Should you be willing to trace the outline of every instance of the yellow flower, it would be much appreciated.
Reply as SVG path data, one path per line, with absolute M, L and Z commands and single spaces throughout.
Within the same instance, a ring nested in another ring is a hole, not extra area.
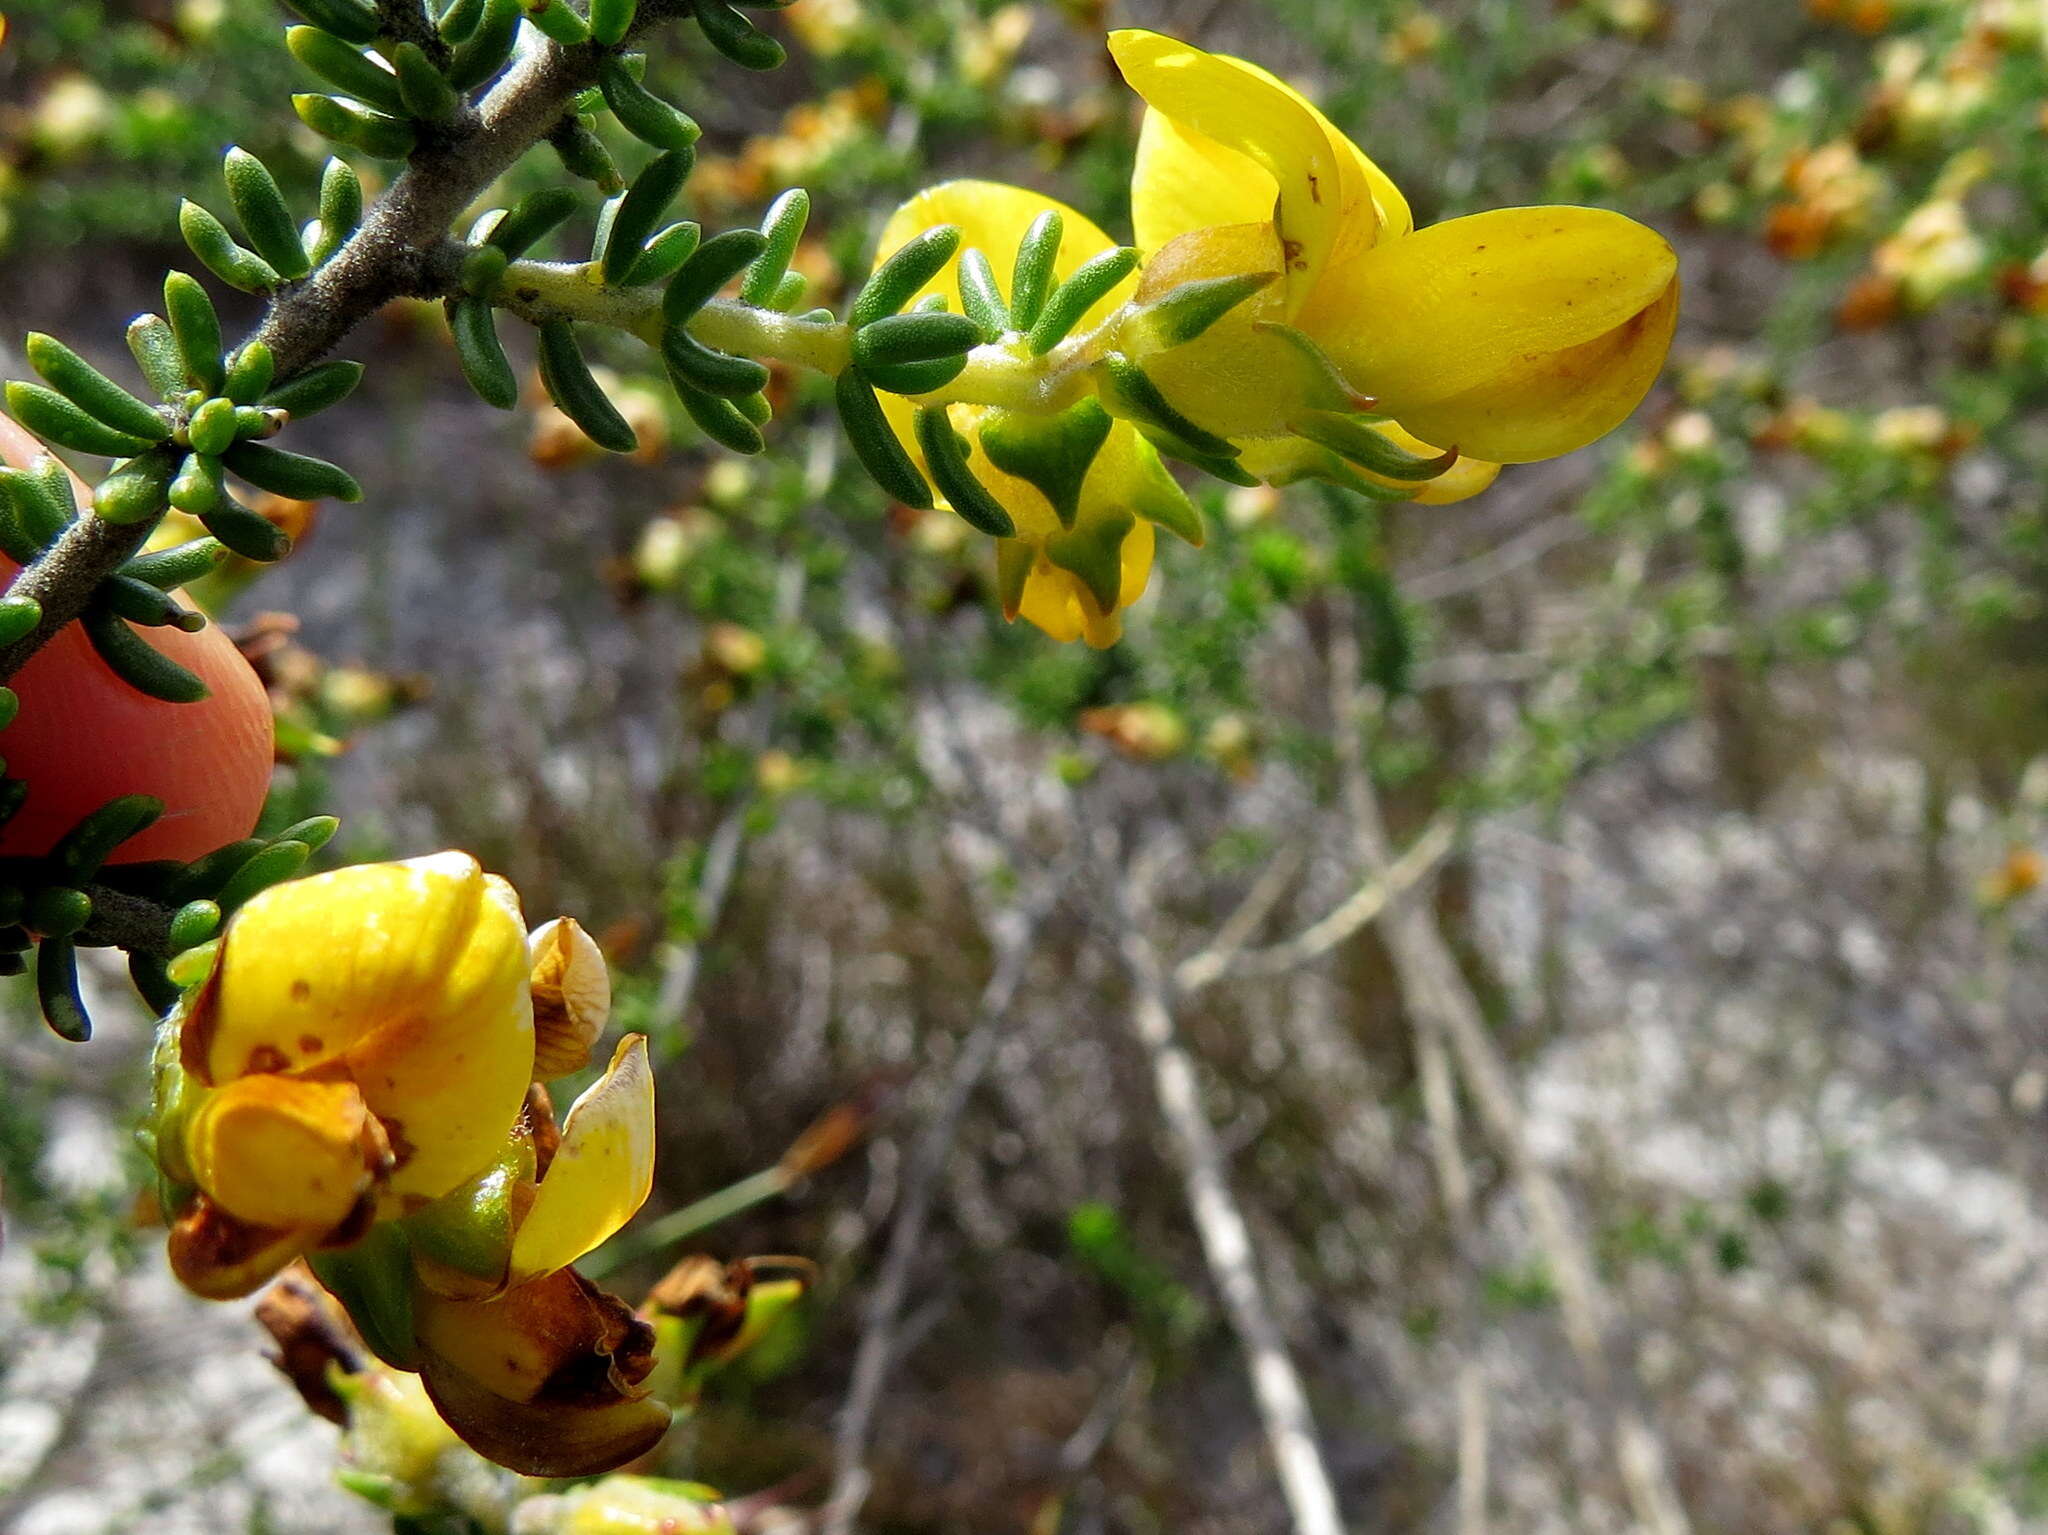
M 491 1159 L 520 1108 L 533 1074 L 534 1050 L 526 931 L 514 891 L 463 853 L 445 853 L 409 861 L 353 867 L 276 886 L 252 899 L 227 926 L 214 974 L 194 999 L 182 1027 L 181 1054 L 198 1081 L 220 1089 L 256 1078 L 342 1084 L 375 1117 L 390 1146 L 390 1166 L 378 1176 L 380 1208 L 391 1213 L 445 1194 Z M 271 1180 L 270 1202 L 288 1205 L 302 1168 L 291 1159 L 275 1159 L 244 1174 Z M 222 1147 L 220 1159 L 248 1164 L 262 1161 Z
M 981 437 L 989 429 L 1001 433 L 1012 413 L 981 406 L 951 404 L 947 417 L 967 441 L 970 470 L 1013 518 L 1017 535 L 997 541 L 998 592 L 1007 618 L 1024 617 L 1060 641 L 1082 638 L 1096 647 L 1112 644 L 1121 634 L 1121 613 L 1144 594 L 1154 553 L 1153 519 L 1195 538 L 1199 523 L 1154 449 L 1127 421 L 1106 419 L 1092 401 L 1082 401 L 1082 429 L 1106 427 L 1066 519 L 1041 487 L 995 466 Z M 990 182 L 955 181 L 926 190 L 900 207 L 884 227 L 877 254 L 878 265 L 906 242 L 934 225 L 954 224 L 962 230 L 961 251 L 979 250 L 1006 280 L 1024 236 L 1041 213 L 1058 212 L 1064 226 L 1054 267 L 1054 279 L 1063 279 L 1084 262 L 1114 248 L 1114 242 L 1086 217 L 1038 193 Z M 921 465 L 924 459 L 914 431 L 915 405 L 900 395 L 882 392 L 881 405 L 893 430 Z M 1084 314 L 1077 329 L 1085 331 L 1104 322 L 1134 292 L 1134 277 L 1115 286 Z M 905 307 L 933 293 L 957 300 L 957 254 Z M 1020 337 L 1003 341 L 1022 357 Z
M 1416 500 L 1449 501 L 1483 488 L 1497 464 L 1555 457 L 1596 440 L 1636 408 L 1662 364 L 1675 321 L 1678 287 L 1674 252 L 1655 232 L 1612 212 L 1564 206 L 1494 210 L 1415 230 L 1407 202 L 1388 177 L 1298 92 L 1260 68 L 1143 30 L 1113 32 L 1109 46 L 1128 83 L 1148 102 L 1131 189 L 1136 241 L 1146 260 L 1145 290 L 1227 274 L 1271 272 L 1275 281 L 1192 342 L 1139 359 L 1170 403 L 1201 427 L 1246 446 L 1246 468 L 1283 478 L 1328 468 L 1299 443 L 1349 458 L 1329 417 L 1358 421 L 1366 407 L 1403 429 L 1380 434 L 1429 457 L 1439 444 L 1465 456 L 1442 482 L 1421 481 Z M 1354 397 L 1333 401 L 1332 385 Z

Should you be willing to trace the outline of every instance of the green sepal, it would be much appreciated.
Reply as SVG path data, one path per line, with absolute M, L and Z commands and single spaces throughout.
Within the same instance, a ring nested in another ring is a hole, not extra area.
M 325 410 L 345 399 L 354 392 L 364 374 L 363 364 L 347 359 L 331 359 L 306 369 L 267 391 L 261 398 L 262 405 L 286 411 L 293 420 L 301 420 Z
M 173 915 L 168 929 L 169 943 L 173 952 L 182 952 L 212 938 L 219 928 L 222 916 L 219 906 L 211 900 L 200 899 L 183 904 Z
M 214 899 L 224 913 L 231 914 L 260 892 L 297 875 L 311 856 L 311 849 L 303 843 L 285 840 L 270 842 L 240 865 L 221 887 Z
M 330 498 L 346 502 L 359 502 L 364 495 L 357 481 L 338 466 L 327 461 L 254 442 L 238 442 L 221 457 L 226 468 L 256 487 L 297 500 Z
M 848 321 L 855 330 L 901 310 L 914 294 L 934 278 L 959 247 L 962 233 L 957 226 L 944 225 L 931 228 L 908 240 L 877 267 L 857 293 Z
M 728 398 L 744 397 L 761 391 L 769 381 L 769 369 L 755 360 L 731 355 L 709 348 L 692 337 L 684 327 L 675 324 L 664 332 L 661 344 L 662 359 L 672 372 L 703 392 Z
M 784 62 L 787 54 L 781 43 L 761 31 L 725 0 L 695 0 L 695 14 L 706 40 L 723 55 L 742 67 L 757 71 L 772 70 Z
M 497 333 L 495 312 L 487 299 L 466 295 L 450 300 L 447 311 L 459 367 L 466 382 L 482 401 L 499 409 L 512 410 L 518 399 L 518 381 Z
M 1055 282 L 1054 270 L 1064 233 L 1063 219 L 1059 211 L 1048 209 L 1033 221 L 1020 242 L 1015 261 L 1011 284 L 1010 310 L 1016 327 L 1028 332 L 1037 324 Z
M 682 265 L 664 291 L 663 316 L 670 326 L 682 325 L 692 318 L 714 295 L 759 256 L 765 245 L 765 237 L 755 229 L 734 229 L 705 240 Z
M 979 342 L 982 331 L 974 320 L 964 315 L 925 312 L 886 315 L 854 331 L 851 344 L 853 359 L 863 370 L 960 357 Z
M 593 41 L 604 47 L 614 47 L 621 43 L 631 27 L 637 11 L 637 0 L 591 0 L 588 7 L 590 35 Z
M 1032 355 L 1043 355 L 1068 336 L 1088 311 L 1136 269 L 1139 257 L 1133 248 L 1119 247 L 1101 253 L 1083 263 L 1051 292 L 1028 332 L 1027 346 Z
M 261 839 L 245 838 L 218 848 L 187 865 L 175 875 L 163 895 L 168 904 L 178 905 L 202 897 L 214 897 L 233 873 L 268 844 Z
M 339 829 L 340 819 L 331 815 L 317 815 L 300 820 L 285 828 L 269 840 L 273 842 L 293 841 L 305 844 L 311 851 L 317 852 L 329 842 Z
M 1356 466 L 1384 478 L 1409 482 L 1422 482 L 1440 477 L 1458 461 L 1459 455 L 1455 447 L 1429 459 L 1408 452 L 1363 422 L 1337 412 L 1309 411 L 1289 422 L 1291 429 L 1299 435 L 1334 452 Z
M 1136 517 L 1121 507 L 1090 518 L 1087 522 L 1047 539 L 1044 553 L 1050 563 L 1079 577 L 1104 613 L 1114 612 L 1121 594 L 1123 542 L 1135 526 Z
M 454 118 L 461 105 L 461 96 L 418 44 L 409 40 L 398 43 L 390 58 L 400 86 L 403 115 L 431 123 L 447 123 Z
M 408 120 L 357 106 L 340 98 L 314 93 L 295 93 L 291 99 L 295 113 L 308 128 L 328 139 L 358 149 L 376 158 L 402 159 L 410 155 L 417 142 L 416 130 Z
M 669 381 L 687 415 L 707 437 L 734 452 L 751 456 L 764 451 L 765 440 L 756 422 L 745 407 L 746 403 L 707 393 L 671 371 Z
M 79 986 L 76 959 L 76 945 L 66 938 L 46 938 L 36 947 L 35 982 L 39 1006 L 46 1023 L 60 1038 L 76 1043 L 88 1042 L 92 1033 L 92 1022 L 85 1008 Z
M 671 224 L 652 237 L 625 275 L 624 286 L 642 286 L 663 282 L 675 273 L 692 255 L 701 241 L 701 229 L 694 221 L 682 221 Z
M 503 251 L 508 257 L 515 260 L 576 211 L 581 201 L 573 190 L 565 187 L 547 187 L 530 194 L 493 226 L 488 237 L 488 243 Z
M 36 473 L 38 464 L 58 462 L 45 454 L 24 470 L 0 465 L 0 497 L 12 512 L 13 531 L 18 534 L 21 545 L 31 551 L 26 558 L 30 560 L 54 543 L 77 515 L 68 475 L 59 475 L 59 484 L 51 485 L 50 477 Z M 22 555 L 13 555 L 17 559 L 27 563 Z
M 8 646 L 25 637 L 40 624 L 42 613 L 41 606 L 34 598 L 25 596 L 0 596 L 0 646 Z
M 106 522 L 126 526 L 148 522 L 160 516 L 168 505 L 168 491 L 185 453 L 165 445 L 117 465 L 93 490 L 94 513 Z
M 267 344 L 259 340 L 252 340 L 236 351 L 228 361 L 227 370 L 220 393 L 239 406 L 253 405 L 268 390 L 275 374 L 275 358 Z
M 156 409 L 129 393 L 54 337 L 34 331 L 26 337 L 25 351 L 30 364 L 45 381 L 91 417 L 112 428 L 151 441 L 163 441 L 171 432 Z
M 1259 272 L 1192 280 L 1175 286 L 1166 294 L 1129 314 L 1120 326 L 1120 345 L 1143 356 L 1197 339 L 1226 314 L 1271 284 L 1279 274 L 1272 272 Z
M 892 393 L 912 397 L 920 396 L 941 388 L 963 372 L 968 361 L 965 353 L 924 362 L 872 366 L 859 370 L 871 383 Z
M 488 1167 L 469 1181 L 405 1217 L 401 1224 L 416 1252 L 472 1278 L 501 1285 L 508 1275 L 515 1228 L 514 1204 L 521 1186 L 535 1181 L 535 1154 L 530 1140 L 512 1137 Z
M 297 222 L 270 171 L 260 159 L 239 147 L 231 147 L 223 158 L 223 178 L 231 205 L 251 249 L 285 279 L 305 277 L 312 265 L 300 237 Z
M 30 895 L 25 921 L 30 930 L 43 935 L 44 940 L 71 938 L 91 920 L 94 904 L 83 890 L 57 886 L 45 886 Z
M 458 91 L 467 92 L 481 85 L 499 72 L 511 58 L 523 13 L 517 0 L 486 0 L 481 15 L 470 35 L 455 47 L 446 75 L 449 84 Z
M 350 42 L 367 43 L 376 39 L 381 30 L 381 22 L 375 7 L 366 0 L 285 0 L 289 7 L 315 26 Z
M 138 556 L 120 567 L 118 574 L 167 590 L 186 585 L 214 572 L 227 562 L 231 552 L 213 538 L 206 536 L 172 548 Z M 0 599 L 0 634 L 4 634 L 7 601 L 29 599 Z M 9 643 L 3 637 L 0 644 Z
M 987 256 L 978 249 L 971 248 L 962 252 L 957 270 L 958 289 L 964 313 L 978 326 L 982 342 L 993 342 L 1015 327 Z
M 149 627 L 172 627 L 192 634 L 205 627 L 207 621 L 203 613 L 182 606 L 162 590 L 152 585 L 116 573 L 104 578 L 95 590 L 94 600 L 128 621 Z
M 1248 488 L 1257 486 L 1262 482 L 1234 459 L 1206 453 L 1171 434 L 1141 423 L 1138 428 L 1140 435 L 1164 457 L 1184 463 L 1226 483 Z
M 629 133 L 661 150 L 677 151 L 689 148 L 701 134 L 698 126 L 686 113 L 650 93 L 636 79 L 629 61 L 634 55 L 609 54 L 599 63 L 599 86 L 612 113 Z
M 266 261 L 237 242 L 217 217 L 197 203 L 187 200 L 181 203 L 179 215 L 180 230 L 193 254 L 222 282 L 241 291 L 268 297 L 282 282 L 280 274 Z
M 835 397 L 844 430 L 858 460 L 884 492 L 902 504 L 919 509 L 930 509 L 933 504 L 930 486 L 891 428 L 872 385 L 850 367 L 836 380 Z
M 323 1286 L 341 1303 L 369 1348 L 383 1362 L 401 1371 L 418 1368 L 417 1346 L 414 1339 L 412 1297 L 413 1270 L 410 1245 L 401 1223 L 385 1221 L 374 1224 L 362 1238 L 346 1248 L 314 1251 L 306 1259 Z
M 169 402 L 181 397 L 188 387 L 185 360 L 169 322 L 159 315 L 147 314 L 136 317 L 127 327 L 126 340 L 132 356 L 149 385 L 164 401 Z
M 1200 511 L 1165 466 L 1153 445 L 1140 436 L 1133 445 L 1141 479 L 1130 499 L 1131 509 L 1141 517 L 1169 531 L 1193 547 L 1202 547 L 1206 541 L 1206 531 Z
M 1293 349 L 1304 367 L 1303 375 L 1288 381 L 1289 388 L 1298 391 L 1309 409 L 1345 413 L 1355 413 L 1369 408 L 1373 402 L 1357 393 L 1345 379 L 1325 352 L 1307 335 L 1295 327 L 1276 321 L 1253 321 L 1254 333 L 1277 337 Z
M 765 307 L 777 312 L 786 313 L 793 311 L 804 298 L 808 288 L 807 279 L 800 273 L 792 270 L 784 272 L 777 283 L 775 291 L 769 298 Z
M 139 636 L 125 621 L 102 609 L 88 608 L 80 620 L 81 627 L 100 658 L 124 681 L 147 696 L 174 703 L 195 703 L 209 696 L 209 690 L 198 676 L 159 652 Z
M 131 983 L 151 1011 L 161 1016 L 175 1006 L 182 996 L 182 989 L 170 980 L 165 959 L 143 951 L 131 951 L 128 956 L 128 971 Z
M 741 301 L 762 308 L 780 308 L 776 301 L 791 261 L 807 224 L 810 207 L 809 193 L 801 188 L 790 188 L 779 195 L 766 210 L 760 227 L 765 241 L 762 252 L 748 268 L 739 292 Z
M 179 270 L 167 273 L 164 284 L 165 315 L 177 340 L 190 383 L 209 395 L 219 394 L 226 377 L 222 331 L 216 308 L 198 280 Z
M 1282 487 L 1306 480 L 1315 480 L 1345 489 L 1377 502 L 1392 503 L 1411 500 L 1415 492 L 1413 485 L 1393 487 L 1368 479 L 1336 452 L 1318 444 L 1308 443 L 1309 452 L 1302 454 L 1290 467 L 1270 473 L 1271 485 Z
M 369 106 L 394 115 L 404 115 L 406 108 L 396 75 L 377 60 L 325 30 L 311 26 L 288 27 L 285 36 L 287 49 L 298 62 L 324 81 Z
M 165 806 L 161 800 L 145 794 L 130 794 L 110 800 L 78 822 L 55 844 L 49 856 L 53 878 L 60 883 L 79 887 L 91 879 L 112 854 L 124 843 L 160 819 Z
M 290 420 L 289 412 L 275 407 L 255 405 L 237 405 L 234 415 L 236 441 L 246 441 L 274 437 L 283 430 Z
M 1001 538 L 1013 537 L 1016 531 L 1014 520 L 1000 502 L 972 473 L 967 441 L 953 428 L 944 405 L 918 409 L 915 430 L 932 483 L 958 516 L 977 530 Z
M 228 501 L 221 464 L 217 456 L 196 451 L 187 455 L 168 487 L 167 496 L 170 505 L 191 516 L 207 518 Z
M 578 47 L 590 42 L 590 30 L 586 21 L 563 0 L 521 0 L 527 20 L 551 40 L 565 47 Z
M 316 266 L 323 264 L 360 228 L 363 210 L 363 193 L 360 179 L 351 166 L 337 157 L 330 157 L 323 170 L 319 203 L 319 233 L 308 254 Z
M 127 456 L 146 450 L 153 440 L 106 425 L 54 390 L 39 384 L 12 380 L 4 388 L 9 413 L 24 427 L 45 441 L 86 453 L 105 456 Z
M 1208 432 L 1174 408 L 1142 368 L 1123 353 L 1113 351 L 1104 355 L 1095 366 L 1099 394 L 1112 414 L 1167 432 L 1180 442 L 1206 456 L 1228 459 L 1237 457 L 1241 450 L 1226 438 Z
M 217 456 L 235 442 L 235 402 L 223 395 L 205 400 L 189 419 L 186 430 L 187 441 L 195 453 Z
M 451 0 L 436 23 L 438 33 L 442 40 L 452 47 L 465 41 L 472 35 L 483 16 L 485 8 L 484 0 Z
M 565 170 L 575 177 L 592 182 L 608 197 L 623 190 L 625 182 L 610 152 L 588 123 L 576 116 L 566 116 L 549 135 L 549 143 L 555 150 Z
M 554 319 L 540 326 L 538 353 L 540 378 L 550 398 L 589 439 L 609 452 L 630 453 L 637 447 L 637 435 L 593 377 L 577 343 L 572 322 Z
M 1101 403 L 1091 397 L 1054 416 L 1040 416 L 1011 411 L 991 411 L 981 422 L 978 435 L 983 450 L 996 468 L 1025 480 L 1043 493 L 1064 528 L 1075 526 L 1082 489 L 1089 470 L 1114 424 Z
M 690 175 L 696 157 L 692 149 L 665 152 L 653 158 L 634 180 L 617 205 L 598 254 L 606 283 L 618 285 L 644 253 L 646 242 Z
M 458 281 L 465 294 L 487 299 L 496 293 L 510 264 L 510 258 L 502 248 L 487 242 L 472 246 L 464 255 L 458 273 Z

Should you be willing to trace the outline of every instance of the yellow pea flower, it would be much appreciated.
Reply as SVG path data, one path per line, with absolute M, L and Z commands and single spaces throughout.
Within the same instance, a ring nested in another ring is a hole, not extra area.
M 1198 541 L 1198 520 L 1152 446 L 1125 420 L 1094 418 L 1107 429 L 1085 474 L 1069 521 L 1037 485 L 995 466 L 981 437 L 985 429 L 1001 430 L 1003 412 L 984 406 L 952 404 L 947 417 L 967 441 L 969 468 L 1014 520 L 1017 535 L 997 541 L 998 588 L 1006 618 L 1024 617 L 1058 640 L 1084 639 L 1098 648 L 1114 643 L 1121 635 L 1121 613 L 1144 594 L 1153 560 L 1155 519 Z M 878 265 L 913 237 L 938 224 L 961 228 L 960 251 L 979 250 L 1006 279 L 1025 234 L 1042 213 L 1057 212 L 1064 226 L 1053 277 L 1061 280 L 1088 259 L 1115 248 L 1113 241 L 1085 216 L 1039 193 L 997 183 L 962 180 L 927 189 L 898 208 L 882 231 L 876 259 Z M 890 426 L 920 466 L 925 460 L 914 431 L 915 405 L 901 396 L 885 392 L 879 398 Z M 1135 290 L 1135 276 L 1112 288 L 1083 315 L 1077 330 L 1093 329 L 1118 310 Z M 957 302 L 958 254 L 906 306 L 935 293 Z M 998 342 L 1023 357 L 1021 337 Z
M 276 886 L 250 900 L 225 927 L 211 972 L 166 1024 L 174 1033 L 159 1064 L 158 1158 L 172 1186 L 186 1190 L 174 1207 L 170 1255 L 180 1279 L 201 1295 L 245 1294 L 303 1251 L 348 1243 L 375 1223 L 427 1207 L 474 1176 L 498 1154 L 524 1105 L 535 1062 L 528 942 L 515 893 L 464 853 L 445 853 L 415 860 L 349 868 Z
M 1193 342 L 1139 360 L 1170 403 L 1201 427 L 1241 443 L 1246 468 L 1279 481 L 1320 469 L 1312 448 L 1344 456 L 1341 440 L 1314 429 L 1325 414 L 1374 412 L 1399 425 L 1378 430 L 1397 447 L 1455 446 L 1464 460 L 1413 498 L 1447 502 L 1483 488 L 1496 465 L 1553 457 L 1586 445 L 1617 425 L 1642 401 L 1668 350 L 1679 298 L 1675 254 L 1656 232 L 1610 211 L 1569 207 L 1503 208 L 1415 230 L 1407 202 L 1388 177 L 1298 91 L 1256 66 L 1143 30 L 1113 32 L 1109 47 L 1126 80 L 1148 104 L 1131 187 L 1136 241 L 1147 261 L 1146 288 L 1225 274 L 1270 272 L 1276 280 Z M 1341 406 L 1327 400 L 1333 383 L 1354 396 Z

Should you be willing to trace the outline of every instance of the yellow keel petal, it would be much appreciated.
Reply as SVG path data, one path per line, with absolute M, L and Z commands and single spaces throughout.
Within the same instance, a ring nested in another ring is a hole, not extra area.
M 1523 462 L 1567 453 L 1610 431 L 1638 405 L 1663 363 L 1676 318 L 1677 258 L 1664 238 L 1632 220 L 1604 210 L 1544 206 L 1501 210 L 1456 219 L 1380 245 L 1332 273 L 1299 321 L 1357 387 L 1414 433 L 1488 460 Z

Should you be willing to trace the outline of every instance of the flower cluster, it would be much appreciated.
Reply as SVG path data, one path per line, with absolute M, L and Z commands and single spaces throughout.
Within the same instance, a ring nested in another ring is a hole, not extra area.
M 1055 358 L 1090 386 L 1056 415 L 1018 405 L 939 401 L 965 445 L 967 466 L 1012 526 L 997 543 L 1001 603 L 1058 638 L 1112 643 L 1121 613 L 1146 589 L 1157 524 L 1199 543 L 1200 520 L 1161 463 L 1162 451 L 1243 484 L 1321 478 L 1379 498 L 1451 503 L 1485 488 L 1503 465 L 1566 454 L 1611 430 L 1640 403 L 1668 350 L 1679 298 L 1675 256 L 1661 236 L 1616 213 L 1563 206 L 1498 210 L 1415 230 L 1408 204 L 1387 176 L 1300 93 L 1258 67 L 1149 32 L 1126 29 L 1110 38 L 1117 66 L 1148 106 L 1131 186 L 1138 263 L 1113 268 L 1117 247 L 1082 215 L 1030 190 L 959 180 L 924 192 L 899 209 L 881 235 L 878 269 L 937 224 L 960 230 L 959 248 L 909 302 L 939 308 L 956 289 L 969 316 L 996 314 L 997 355 L 1039 352 L 1045 288 L 1030 281 L 1032 251 L 1053 244 L 1052 280 L 1090 300 Z M 903 445 L 947 492 L 946 476 L 913 401 L 895 393 L 881 403 Z M 992 276 L 1017 270 L 1007 296 Z
M 609 1014 L 610 984 L 602 954 L 573 921 L 559 918 L 528 935 L 514 891 L 461 852 L 404 862 L 352 867 L 275 887 L 247 902 L 214 945 L 209 969 L 166 1020 L 158 1045 L 156 1110 L 149 1137 L 161 1175 L 173 1270 L 197 1294 L 220 1299 L 250 1293 L 301 1256 L 344 1305 L 372 1350 L 390 1366 L 416 1372 L 449 1425 L 492 1460 L 536 1474 L 581 1474 L 617 1465 L 656 1442 L 669 1414 L 642 1384 L 653 1367 L 653 1328 L 569 1267 L 632 1217 L 652 1185 L 654 1088 L 643 1039 L 630 1035 L 558 1127 L 542 1082 L 581 1069 Z

